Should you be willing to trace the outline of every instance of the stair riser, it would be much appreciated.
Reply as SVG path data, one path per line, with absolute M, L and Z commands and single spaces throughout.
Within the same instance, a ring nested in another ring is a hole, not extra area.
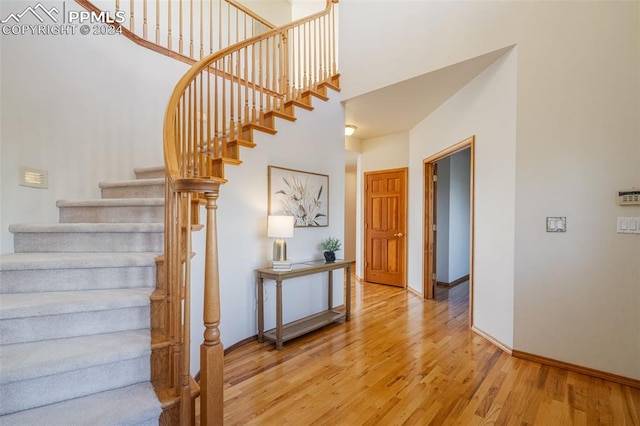
M 149 306 L 136 307 L 119 309 L 62 314 L 0 320 L 0 344 L 11 344 L 70 337 L 90 335 L 117 331 L 147 329 L 150 323 L 150 311 Z
M 135 170 L 135 175 L 137 179 L 147 179 L 164 178 L 166 174 L 164 168 L 160 168 L 162 169 L 150 170 L 141 171 L 139 170 Z
M 121 288 L 155 288 L 156 268 L 153 266 L 136 266 L 134 267 L 94 268 L 68 269 L 42 269 L 7 271 L 0 271 L 0 293 L 27 293 L 60 291 L 89 290 Z
M 14 237 L 14 252 L 19 253 L 65 252 L 159 252 L 163 250 L 163 232 L 110 232 L 106 233 L 94 232 L 15 232 Z
M 92 393 L 105 391 L 131 385 L 149 380 L 150 370 L 149 356 L 145 356 L 128 360 L 76 370 L 64 373 L 5 384 L 0 387 L 0 415 L 16 412 L 83 396 Z
M 59 212 L 59 223 L 133 223 L 137 222 L 154 223 L 160 223 L 164 221 L 164 206 L 130 206 L 126 207 L 60 207 Z
M 125 198 L 164 198 L 165 194 L 165 188 L 164 183 L 160 185 L 145 185 L 141 186 L 137 185 L 116 187 L 101 188 L 102 199 Z

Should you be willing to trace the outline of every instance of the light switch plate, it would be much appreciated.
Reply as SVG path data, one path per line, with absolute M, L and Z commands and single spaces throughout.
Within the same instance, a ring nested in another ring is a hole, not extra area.
M 547 232 L 566 232 L 566 217 L 547 217 L 546 225 L 547 227 Z
M 640 234 L 640 217 L 617 217 L 617 233 L 634 234 Z

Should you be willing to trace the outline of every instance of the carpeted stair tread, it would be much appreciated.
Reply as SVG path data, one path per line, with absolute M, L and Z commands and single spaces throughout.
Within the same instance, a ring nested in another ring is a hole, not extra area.
M 150 331 L 145 329 L 42 341 L 7 345 L 2 346 L 0 353 L 0 385 L 33 378 L 58 374 L 79 369 L 87 368 L 150 355 Z
M 4 426 L 17 426 L 34 425 L 57 426 L 86 425 L 99 426 L 111 426 L 134 425 L 140 426 L 157 425 L 162 409 L 150 382 L 146 382 L 122 388 L 94 394 L 84 397 L 0 417 L 0 423 Z
M 101 198 L 103 199 L 83 200 L 58 200 L 56 204 L 59 210 L 59 223 L 114 223 L 133 222 L 158 223 L 164 221 L 164 198 Z
M 9 231 L 13 233 L 120 233 L 143 232 L 156 233 L 164 231 L 164 223 L 41 223 L 26 223 L 24 224 L 15 224 L 9 226 Z
M 137 307 L 149 305 L 149 298 L 153 290 L 149 288 L 139 288 L 137 289 L 118 289 L 102 290 L 32 293 L 20 293 L 4 294 L 0 300 L 0 320 L 67 314 L 74 314 L 82 312 L 90 312 Z
M 102 198 L 106 199 L 117 198 L 151 198 L 164 197 L 165 193 L 165 178 L 153 178 L 149 179 L 138 179 L 122 181 L 104 182 L 98 183 L 101 190 Z
M 138 252 L 161 251 L 163 246 L 164 228 L 164 223 L 139 223 L 74 223 L 20 224 L 12 225 L 8 228 L 14 235 L 14 251 L 18 253 L 53 252 Z
M 127 186 L 139 186 L 164 185 L 166 179 L 162 178 L 154 178 L 150 179 L 137 179 L 117 181 L 101 182 L 98 184 L 101 189 Z
M 152 166 L 150 167 L 138 167 L 134 168 L 134 173 L 137 179 L 160 178 L 164 179 L 165 175 L 165 166 Z
M 157 425 L 162 408 L 151 383 L 151 296 L 155 289 L 157 277 L 156 260 L 163 250 L 165 190 L 164 166 L 134 169 L 136 179 L 100 183 L 102 198 L 90 200 L 63 199 L 55 203 L 59 209 L 58 223 L 24 223 L 8 226 L 14 235 L 14 254 L 0 255 L 0 425 Z
M 90 268 L 122 267 L 131 266 L 155 266 L 155 258 L 161 254 L 160 252 L 130 252 L 112 253 L 108 253 L 13 253 L 0 255 L 0 271 L 41 269 Z
M 161 253 L 157 252 L 123 253 L 57 253 L 16 253 L 4 255 L 0 255 L 0 293 L 29 293 L 126 288 L 151 288 L 155 286 L 156 278 L 156 259 Z
M 101 199 L 79 200 L 59 200 L 55 203 L 57 207 L 67 207 L 71 206 L 78 207 L 101 207 L 105 206 L 108 207 L 131 206 L 164 206 L 164 198 L 113 198 L 111 199 Z

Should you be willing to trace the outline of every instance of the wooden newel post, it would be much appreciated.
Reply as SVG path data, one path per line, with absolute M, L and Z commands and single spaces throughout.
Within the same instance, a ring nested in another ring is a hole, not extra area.
M 206 222 L 206 239 L 204 283 L 204 310 L 203 319 L 205 328 L 203 344 L 200 349 L 200 378 L 201 394 L 200 398 L 201 410 L 200 425 L 223 425 L 223 349 L 220 339 L 220 333 L 219 329 L 220 319 L 219 279 L 217 238 L 216 201 L 218 197 L 218 189 L 214 192 L 205 194 L 207 215 Z
M 192 240 L 191 233 L 192 219 L 191 206 L 192 197 L 190 192 L 187 192 L 184 202 L 184 206 L 186 210 L 184 217 L 186 221 L 185 231 L 185 246 L 184 248 L 185 260 L 183 271 L 183 287 L 184 291 L 182 343 L 183 341 L 182 357 L 182 362 L 180 368 L 180 397 L 181 401 L 180 410 L 180 424 L 189 425 L 194 424 L 195 419 L 192 418 L 192 403 L 190 381 L 190 343 L 191 291 L 190 285 L 191 281 L 191 262 L 188 256 L 192 250 Z M 180 200 L 179 209 L 182 210 L 182 197 Z

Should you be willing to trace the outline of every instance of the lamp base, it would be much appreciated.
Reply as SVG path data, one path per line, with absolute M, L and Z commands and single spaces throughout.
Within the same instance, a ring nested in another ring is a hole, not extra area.
M 287 260 L 287 254 L 286 243 L 284 239 L 277 239 L 274 241 L 273 248 L 273 260 L 276 261 L 283 261 Z

